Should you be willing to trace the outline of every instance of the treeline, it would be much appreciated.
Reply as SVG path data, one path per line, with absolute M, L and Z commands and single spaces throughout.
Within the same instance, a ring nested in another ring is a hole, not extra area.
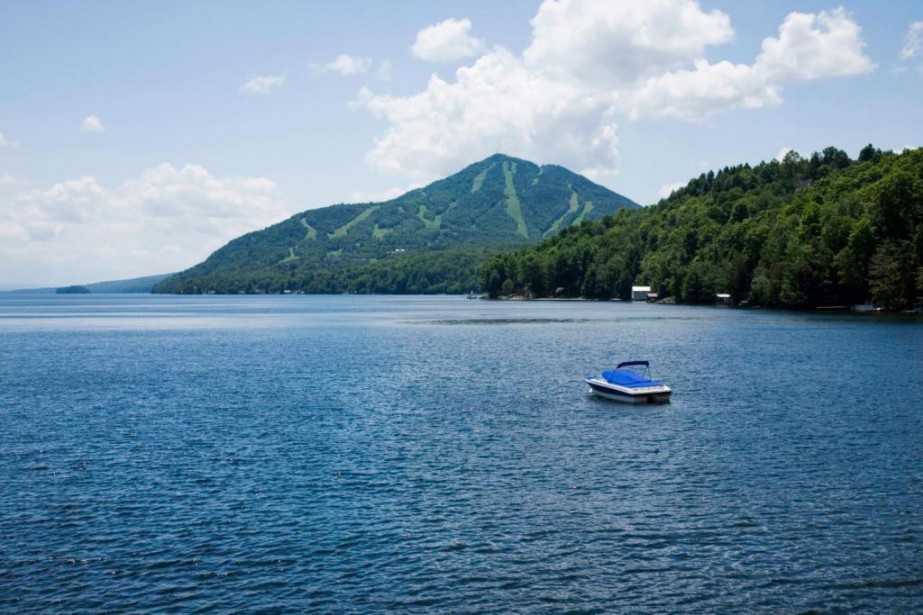
M 896 154 L 868 145 L 854 161 L 845 152 L 831 147 L 805 158 L 792 151 L 781 161 L 731 167 L 701 175 L 656 205 L 642 210 L 622 211 L 613 216 L 571 228 L 531 249 L 496 255 L 481 269 L 480 286 L 493 297 L 517 292 L 602 299 L 630 297 L 631 285 L 649 285 L 661 297 L 692 304 L 713 303 L 716 293 L 730 293 L 733 302 L 775 307 L 801 308 L 874 302 L 887 309 L 907 309 L 923 300 L 923 148 Z
M 420 253 L 396 254 L 386 259 L 339 267 L 305 269 L 294 263 L 287 267 L 283 265 L 271 271 L 260 269 L 243 269 L 229 273 L 221 272 L 186 278 L 179 276 L 165 280 L 155 288 L 155 292 L 187 294 L 200 294 L 212 292 L 219 294 L 248 294 L 281 293 L 288 291 L 315 294 L 340 294 L 345 293 L 368 294 L 458 294 L 467 293 L 478 288 L 479 271 L 486 258 L 498 252 L 500 248 L 478 247 L 428 250 Z

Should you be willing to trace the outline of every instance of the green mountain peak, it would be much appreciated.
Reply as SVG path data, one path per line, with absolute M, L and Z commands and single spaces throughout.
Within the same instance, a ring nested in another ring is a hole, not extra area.
M 155 287 L 155 292 L 281 292 L 285 290 L 312 292 L 464 292 L 476 286 L 478 265 L 497 251 L 527 246 L 584 220 L 598 219 L 622 209 L 636 209 L 638 204 L 565 168 L 552 165 L 544 166 L 496 153 L 449 176 L 385 202 L 335 205 L 301 212 L 280 223 L 234 239 L 197 266 L 166 279 Z

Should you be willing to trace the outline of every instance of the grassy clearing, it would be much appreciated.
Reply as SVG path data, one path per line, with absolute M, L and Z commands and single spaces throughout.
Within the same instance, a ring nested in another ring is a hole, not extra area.
M 513 181 L 513 177 L 516 171 L 516 164 L 513 162 L 503 162 L 503 170 L 506 184 L 504 192 L 506 197 L 506 211 L 516 224 L 518 234 L 525 238 L 529 237 L 528 230 L 523 216 L 521 204 L 515 189 Z
M 579 224 L 593 211 L 594 207 L 591 201 L 585 202 L 583 210 L 580 214 L 575 220 L 573 224 L 575 225 Z
M 300 219 L 301 224 L 305 227 L 307 232 L 305 240 L 315 240 L 317 236 L 317 232 L 315 228 L 314 228 L 307 222 L 305 218 Z
M 329 239 L 335 239 L 345 237 L 351 228 L 369 218 L 374 212 L 381 207 L 376 205 L 365 210 L 358 215 L 352 220 L 336 229 L 333 233 L 328 234 Z
M 284 264 L 295 261 L 299 259 L 299 257 L 295 255 L 293 247 L 290 247 L 288 256 L 281 261 L 280 260 L 280 264 Z
M 472 182 L 471 193 L 476 193 L 480 190 L 487 175 L 490 170 L 494 168 L 495 164 L 492 164 L 476 176 Z
M 577 212 L 580 206 L 578 197 L 575 192 L 571 192 L 568 210 L 563 215 L 553 222 L 551 226 L 544 232 L 544 236 L 557 234 L 565 223 L 568 217 Z
M 426 214 L 428 213 L 428 208 L 424 205 L 420 205 L 418 211 L 417 216 L 424 225 L 427 230 L 438 230 L 441 225 L 441 214 L 437 215 L 431 220 L 426 218 Z

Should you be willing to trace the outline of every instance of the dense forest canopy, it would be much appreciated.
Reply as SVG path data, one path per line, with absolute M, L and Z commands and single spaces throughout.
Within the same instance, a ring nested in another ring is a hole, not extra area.
M 598 221 L 584 222 L 521 252 L 496 254 L 481 270 L 480 284 L 492 297 L 527 291 L 538 296 L 558 295 L 601 299 L 630 297 L 631 285 L 650 285 L 659 297 L 687 303 L 713 303 L 717 293 L 729 293 L 734 303 L 746 302 L 770 307 L 803 308 L 873 302 L 887 309 L 907 309 L 923 299 L 923 148 L 895 154 L 868 145 L 854 161 L 844 151 L 831 147 L 805 158 L 791 151 L 780 161 L 726 168 L 699 176 L 656 205 L 642 210 L 622 211 Z
M 638 204 L 561 167 L 552 165 L 543 166 L 497 154 L 439 181 L 387 202 L 339 205 L 306 211 L 271 227 L 236 238 L 210 256 L 205 262 L 156 284 L 154 292 L 189 293 L 276 293 L 285 291 L 319 293 L 463 293 L 477 288 L 479 268 L 492 254 L 531 245 L 574 224 L 603 217 L 625 208 L 638 208 Z

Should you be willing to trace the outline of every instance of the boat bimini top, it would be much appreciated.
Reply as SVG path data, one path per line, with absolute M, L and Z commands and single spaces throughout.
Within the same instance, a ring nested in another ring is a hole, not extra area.
M 618 364 L 615 370 L 602 371 L 601 375 L 607 382 L 629 388 L 647 387 L 660 385 L 663 383 L 651 379 L 649 373 L 649 361 L 629 361 Z M 644 370 L 624 369 L 629 367 L 640 367 Z

